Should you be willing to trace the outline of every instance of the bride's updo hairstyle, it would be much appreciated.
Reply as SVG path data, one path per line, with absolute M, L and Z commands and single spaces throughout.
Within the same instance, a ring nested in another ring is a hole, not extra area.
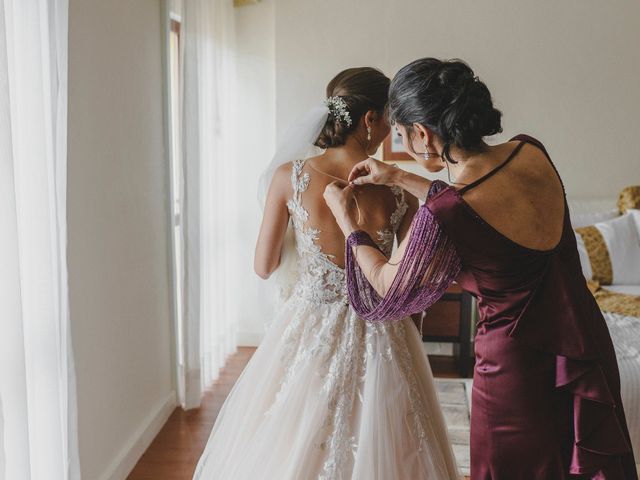
M 474 153 L 485 149 L 483 138 L 501 132 L 501 112 L 494 108 L 490 92 L 484 83 L 478 79 L 470 67 L 461 60 L 440 60 L 433 58 L 424 58 L 415 61 L 402 68 L 393 79 L 390 88 L 388 109 L 390 122 L 402 125 L 406 128 L 409 135 L 413 134 L 412 124 L 418 123 L 434 131 L 441 139 L 444 145 L 442 155 L 445 160 L 456 163 L 450 154 L 451 145 Z
M 390 79 L 377 69 L 369 67 L 359 67 L 344 70 L 335 76 L 328 84 L 326 90 L 327 98 L 340 97 L 344 102 L 351 121 L 347 122 L 343 117 L 334 115 L 335 109 L 331 109 L 325 125 L 314 145 L 323 148 L 329 148 L 344 145 L 348 136 L 356 130 L 361 118 L 367 111 L 373 110 L 384 116 L 388 98 Z

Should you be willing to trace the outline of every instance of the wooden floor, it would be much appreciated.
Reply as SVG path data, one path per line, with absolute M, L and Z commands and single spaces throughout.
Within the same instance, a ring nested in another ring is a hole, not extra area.
M 129 476 L 127 480 L 191 480 L 197 462 L 206 444 L 211 428 L 224 401 L 238 377 L 251 357 L 256 348 L 242 347 L 229 358 L 218 380 L 204 396 L 201 408 L 185 412 L 181 408 L 177 408 L 142 457 Z M 445 377 L 458 377 L 452 359 L 445 357 L 429 357 L 434 376 Z
M 204 396 L 201 408 L 185 411 L 180 408 L 176 408 L 165 425 L 144 454 L 129 476 L 127 480 L 191 480 L 197 462 L 204 448 L 218 413 L 226 397 L 255 350 L 251 347 L 240 347 L 237 352 L 229 358 L 218 380 Z

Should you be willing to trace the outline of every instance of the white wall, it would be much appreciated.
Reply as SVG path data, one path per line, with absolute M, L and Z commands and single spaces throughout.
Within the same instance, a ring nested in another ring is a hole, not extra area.
M 82 473 L 84 479 L 122 478 L 174 404 L 171 364 L 167 170 L 163 148 L 163 124 L 160 2 L 156 0 L 71 0 L 69 28 L 69 271 L 72 331 L 76 357 L 79 410 L 79 435 Z
M 246 132 L 247 184 L 251 193 L 257 184 L 257 165 L 266 165 L 275 147 L 274 140 L 295 116 L 323 100 L 326 83 L 342 68 L 365 65 L 378 66 L 390 76 L 413 59 L 428 56 L 465 59 L 488 85 L 503 116 L 504 133 L 489 140 L 494 144 L 520 132 L 538 136 L 547 146 L 562 175 L 570 198 L 612 198 L 625 185 L 640 183 L 640 142 L 636 142 L 640 92 L 636 85 L 640 74 L 640 4 L 632 0 L 610 3 L 597 0 L 530 1 L 522 0 L 494 0 L 485 3 L 472 0 L 346 0 L 265 0 L 260 4 L 236 9 L 236 27 L 240 57 L 239 81 L 244 97 L 240 110 Z M 246 307 L 240 326 L 240 342 L 254 345 L 263 330 L 261 318 L 270 316 L 259 307 L 267 295 L 263 282 L 248 279 L 252 304 Z M 244 219 L 244 242 L 255 240 L 260 214 L 250 211 Z M 423 172 L 416 164 L 404 163 L 403 168 L 419 173 Z
M 239 274 L 246 301 L 240 307 L 240 316 L 238 328 L 239 345 L 255 345 L 259 342 L 265 320 L 271 318 L 270 297 L 273 293 L 268 282 L 261 280 L 253 271 L 253 253 L 262 214 L 256 196 L 258 177 L 270 160 L 275 148 L 275 0 L 264 0 L 260 3 L 235 9 L 237 44 L 237 71 L 240 102 L 238 108 L 239 126 L 241 142 L 238 161 L 242 163 L 240 171 L 246 188 L 238 192 L 238 201 L 241 206 L 238 239 L 247 255 L 238 259 Z
M 523 132 L 539 137 L 547 146 L 564 180 L 569 195 L 574 197 L 613 196 L 625 185 L 640 183 L 640 144 L 637 140 L 640 90 L 637 86 L 640 70 L 640 3 L 634 0 L 603 2 L 599 0 L 565 0 L 561 1 L 495 0 L 484 2 L 473 0 L 349 0 L 278 0 L 276 12 L 276 115 L 278 131 L 296 114 L 321 100 L 328 80 L 342 68 L 363 65 L 377 66 L 390 75 L 413 59 L 428 56 L 465 59 L 488 85 L 498 106 L 503 112 L 504 134 L 496 137 L 495 141 Z

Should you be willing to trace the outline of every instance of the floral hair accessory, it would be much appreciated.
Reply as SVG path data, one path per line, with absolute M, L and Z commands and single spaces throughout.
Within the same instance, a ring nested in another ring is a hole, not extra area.
M 350 127 L 352 124 L 352 120 L 345 101 L 342 97 L 336 96 L 330 96 L 325 101 L 325 105 L 328 107 L 331 114 L 334 118 Z

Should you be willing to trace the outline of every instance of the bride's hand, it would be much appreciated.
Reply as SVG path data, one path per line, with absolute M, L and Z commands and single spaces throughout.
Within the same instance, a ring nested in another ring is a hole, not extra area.
M 348 180 L 351 183 L 357 185 L 371 184 L 382 185 L 394 185 L 401 170 L 395 165 L 390 165 L 372 158 L 369 158 L 355 165 L 349 175 Z
M 323 196 L 327 205 L 333 214 L 340 228 L 346 237 L 354 231 L 358 230 L 356 221 L 353 219 L 354 215 L 353 208 L 355 204 L 353 186 L 340 181 L 334 181 L 326 186 Z

